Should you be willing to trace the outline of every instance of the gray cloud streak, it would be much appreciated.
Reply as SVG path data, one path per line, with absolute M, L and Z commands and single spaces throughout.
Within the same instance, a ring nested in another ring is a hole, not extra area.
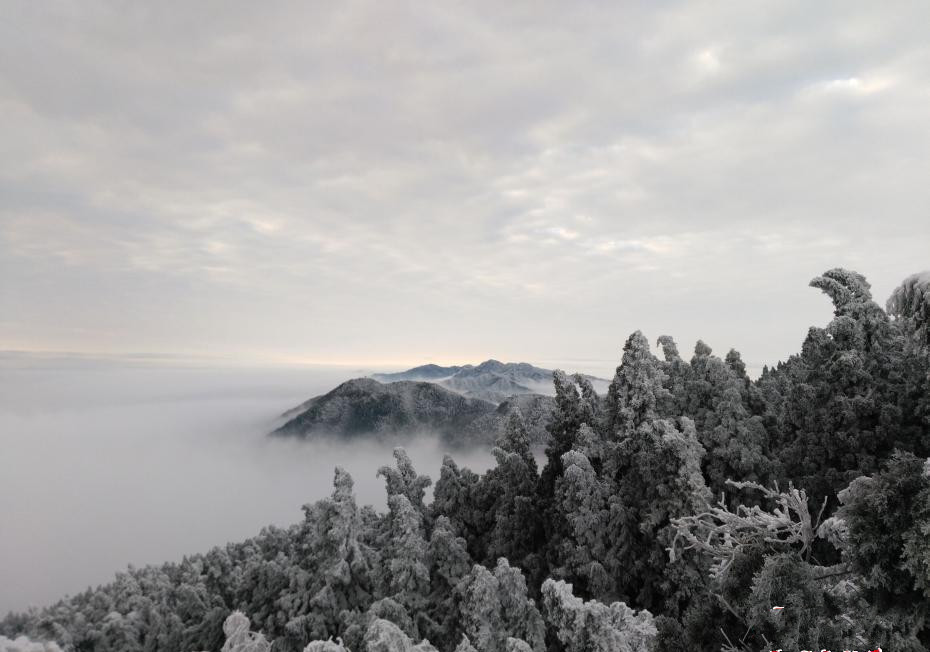
M 869 3 L 700 3 L 544 5 L 416 4 L 203 3 L 129 7 L 105 3 L 45 5 L 12 2 L 0 30 L 0 108 L 4 146 L 0 155 L 0 348 L 180 352 L 290 359 L 355 360 L 614 358 L 628 331 L 675 334 L 685 347 L 702 336 L 718 349 L 736 345 L 752 363 L 771 362 L 796 350 L 809 324 L 826 321 L 830 306 L 805 286 L 809 278 L 834 265 L 852 266 L 870 277 L 881 300 L 901 278 L 928 265 L 930 136 L 924 124 L 930 98 L 930 54 L 924 32 L 930 13 L 925 2 L 880 6 Z

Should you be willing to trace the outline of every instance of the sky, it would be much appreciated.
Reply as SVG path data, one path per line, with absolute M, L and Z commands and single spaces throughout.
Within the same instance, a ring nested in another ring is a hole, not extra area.
M 930 268 L 930 128 L 929 4 L 925 2 L 454 3 L 302 2 L 37 3 L 6 0 L 0 39 L 0 350 L 192 357 L 273 363 L 376 364 L 475 362 L 488 358 L 591 367 L 616 363 L 628 333 L 639 328 L 652 340 L 671 333 L 685 352 L 701 337 L 720 354 L 734 346 L 754 368 L 796 353 L 808 328 L 830 320 L 830 302 L 806 283 L 832 266 L 850 267 L 868 276 L 880 303 L 906 275 Z

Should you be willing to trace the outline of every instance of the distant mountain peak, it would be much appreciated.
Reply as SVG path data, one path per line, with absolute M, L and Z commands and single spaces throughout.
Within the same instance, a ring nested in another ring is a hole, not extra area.
M 425 432 L 437 433 L 446 441 L 453 443 L 468 432 L 472 423 L 495 412 L 495 405 L 487 401 L 466 397 L 434 383 L 422 381 L 400 381 L 382 383 L 371 378 L 357 378 L 342 383 L 328 393 L 312 398 L 283 415 L 287 420 L 273 434 L 303 437 L 333 436 L 348 437 L 367 435 L 384 437 Z
M 375 374 L 371 376 L 376 380 L 387 383 L 399 381 L 422 381 L 435 383 L 464 396 L 500 403 L 511 397 L 530 394 L 552 395 L 553 391 L 552 378 L 552 370 L 541 368 L 525 362 L 504 362 L 491 358 L 476 365 L 470 364 L 445 367 L 433 364 L 422 365 L 402 372 Z M 608 382 L 606 380 L 590 377 L 595 384 L 605 390 Z
M 526 363 L 505 363 L 493 358 L 475 365 L 444 366 L 428 364 L 397 373 L 375 374 L 371 377 L 348 380 L 327 393 L 310 399 L 282 415 L 286 422 L 274 434 L 307 437 L 330 435 L 346 437 L 371 434 L 381 438 L 422 431 L 438 433 L 448 444 L 492 443 L 502 432 L 509 414 L 517 408 L 523 414 L 534 442 L 541 443 L 547 438 L 545 426 L 554 407 L 552 371 Z M 606 390 L 607 380 L 592 378 L 601 391 Z

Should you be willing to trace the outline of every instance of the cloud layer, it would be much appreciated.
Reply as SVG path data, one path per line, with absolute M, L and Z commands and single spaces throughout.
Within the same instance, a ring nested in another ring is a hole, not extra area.
M 753 365 L 774 361 L 796 350 L 809 324 L 826 321 L 830 308 L 805 282 L 827 268 L 843 264 L 867 274 L 882 300 L 905 275 L 929 267 L 930 143 L 930 51 L 924 34 L 930 11 L 927 3 L 714 3 L 495 3 L 161 3 L 150 5 L 12 3 L 0 28 L 0 348 L 204 353 L 278 360 L 362 361 L 501 358 L 613 360 L 630 330 L 677 335 L 684 349 L 699 336 L 720 350 L 736 345 Z

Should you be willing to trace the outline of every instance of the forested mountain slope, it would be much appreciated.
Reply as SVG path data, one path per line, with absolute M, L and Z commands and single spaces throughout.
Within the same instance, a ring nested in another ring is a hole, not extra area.
M 865 278 L 837 268 L 811 281 L 833 301 L 835 316 L 827 326 L 811 328 L 798 354 L 749 380 L 737 351 L 718 357 L 701 341 L 687 360 L 669 337 L 658 338 L 663 357 L 654 356 L 643 333 L 630 334 L 606 396 L 599 395 L 587 378 L 553 372 L 554 398 L 545 464 L 538 469 L 523 421 L 515 409 L 495 451 L 497 465 L 480 476 L 445 458 L 429 503 L 423 499 L 431 480 L 415 471 L 403 450 L 395 451 L 395 466 L 381 468 L 388 497 L 388 513 L 356 505 L 349 475 L 337 468 L 332 497 L 304 506 L 305 519 L 287 529 L 267 528 L 254 538 L 173 563 L 121 572 L 114 582 L 34 612 L 10 615 L 0 625 L 0 634 L 55 641 L 67 650 L 204 650 L 517 652 L 568 651 L 882 649 L 914 652 L 930 649 L 930 482 L 926 462 L 930 449 L 930 283 L 925 275 L 910 278 L 895 292 L 884 311 L 872 298 Z
M 344 439 L 362 436 L 402 440 L 416 433 L 437 433 L 444 443 L 454 447 L 492 444 L 503 434 L 511 412 L 518 410 L 523 418 L 532 444 L 544 444 L 548 438 L 547 426 L 555 406 L 551 380 L 553 372 L 524 363 L 505 363 L 490 359 L 476 366 L 470 365 L 446 367 L 427 365 L 400 372 L 347 381 L 326 394 L 312 398 L 280 415 L 284 422 L 272 434 L 308 438 L 331 436 Z M 596 387 L 607 388 L 607 381 L 591 376 L 580 376 Z
M 453 448 L 492 444 L 504 434 L 511 413 L 520 412 L 532 444 L 545 444 L 548 439 L 547 427 L 555 407 L 555 397 L 538 394 L 519 394 L 508 398 L 496 405 L 486 400 L 469 398 L 429 382 L 396 381 L 383 384 L 371 379 L 361 378 L 347 381 L 326 394 L 311 399 L 281 415 L 287 421 L 271 434 L 278 436 L 291 436 L 308 439 L 327 437 L 346 439 L 362 437 L 403 441 L 415 434 L 425 433 L 438 435 L 445 444 Z
M 326 394 L 309 400 L 283 425 L 274 434 L 304 437 L 335 436 L 343 438 L 370 435 L 381 438 L 402 434 L 435 433 L 448 442 L 456 442 L 473 421 L 495 411 L 495 405 L 489 402 L 465 397 L 428 382 L 401 381 L 384 384 L 369 378 L 360 378 L 345 382 Z

